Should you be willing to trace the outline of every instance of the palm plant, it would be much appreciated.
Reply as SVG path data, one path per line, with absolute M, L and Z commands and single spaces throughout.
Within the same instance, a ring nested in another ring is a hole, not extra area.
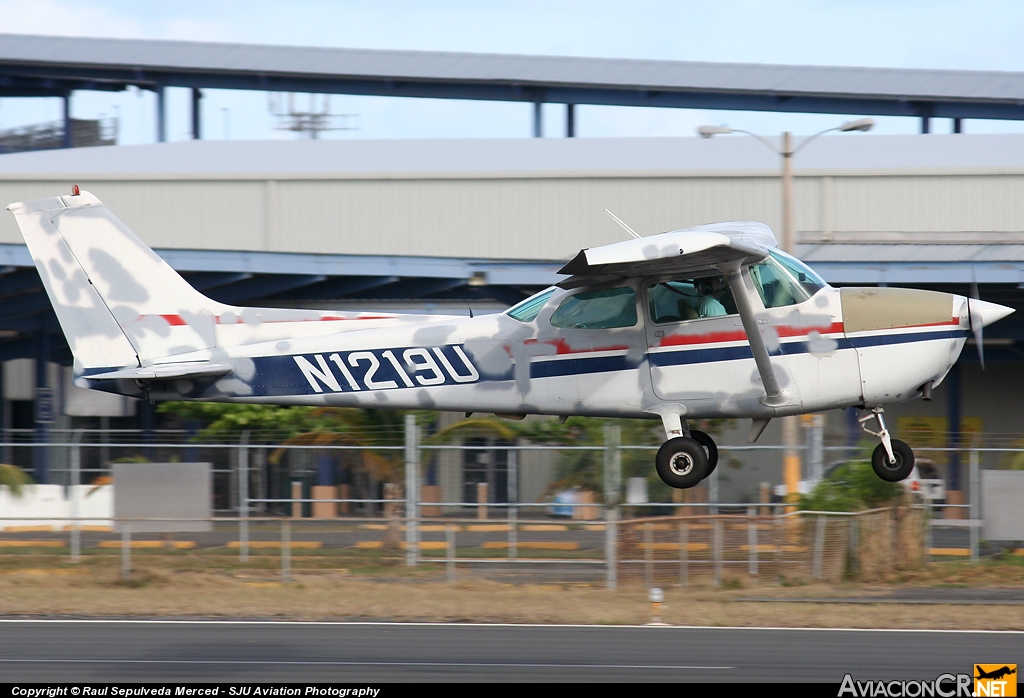
M 16 466 L 7 464 L 0 464 L 0 486 L 6 486 L 14 497 L 20 497 L 23 493 L 23 486 L 33 484 L 32 478 L 20 468 Z

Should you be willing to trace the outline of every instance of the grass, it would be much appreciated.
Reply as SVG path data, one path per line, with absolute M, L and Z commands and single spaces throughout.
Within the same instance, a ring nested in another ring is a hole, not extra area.
M 532 583 L 509 584 L 481 578 L 477 572 L 460 567 L 456 583 L 446 583 L 443 559 L 407 568 L 401 555 L 378 550 L 345 549 L 343 553 L 312 549 L 294 555 L 291 581 L 282 581 L 277 551 L 252 551 L 249 562 L 239 563 L 237 555 L 200 550 L 133 551 L 131 579 L 121 580 L 118 551 L 92 550 L 76 565 L 50 550 L 0 555 L 0 616 L 179 617 L 361 620 L 637 624 L 652 620 L 646 590 L 641 583 L 624 583 L 614 592 L 600 584 Z M 662 618 L 668 624 L 815 627 L 973 628 L 1024 630 L 1024 606 L 785 603 L 785 599 L 883 595 L 897 588 L 1024 587 L 1017 559 L 987 560 L 976 566 L 963 561 L 935 563 L 919 570 L 903 572 L 886 584 L 845 583 L 828 585 L 803 580 L 728 576 L 722 589 L 713 588 L 701 577 L 688 589 L 666 587 Z M 772 602 L 745 601 L 749 597 L 770 598 Z

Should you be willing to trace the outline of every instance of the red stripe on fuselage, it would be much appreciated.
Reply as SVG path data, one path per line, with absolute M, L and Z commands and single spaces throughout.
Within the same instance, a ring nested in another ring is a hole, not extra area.
M 563 338 L 552 338 L 548 339 L 528 339 L 523 342 L 527 345 L 532 344 L 547 344 L 555 348 L 557 355 L 600 352 L 611 351 L 626 351 L 630 348 L 629 345 L 618 345 L 602 347 L 582 348 L 574 348 Z
M 747 336 L 744 330 L 740 329 L 699 334 L 682 334 L 668 335 L 659 341 L 658 346 L 672 346 L 747 341 Z M 785 326 L 773 327 L 780 337 L 789 337 L 806 336 L 813 332 L 823 334 L 843 333 L 844 329 L 843 323 L 835 322 L 827 327 L 818 327 L 798 328 Z
M 351 318 L 336 316 L 325 316 L 318 318 L 305 318 L 298 320 L 267 320 L 262 322 L 269 324 L 295 322 L 347 321 L 354 320 L 375 320 L 390 319 L 397 316 L 391 315 L 362 315 L 355 318 Z M 170 326 L 183 326 L 188 324 L 183 317 L 178 314 L 159 314 L 157 315 L 140 315 L 138 319 L 141 321 L 148 317 L 162 317 Z M 216 324 L 221 324 L 221 316 L 216 316 L 215 319 Z M 237 321 L 229 324 L 248 324 L 246 323 Z

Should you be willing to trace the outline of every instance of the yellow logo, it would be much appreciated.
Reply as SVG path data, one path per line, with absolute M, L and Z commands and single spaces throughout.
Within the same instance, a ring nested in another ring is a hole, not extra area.
M 1017 664 L 974 664 L 974 691 L 973 695 L 980 698 L 1017 696 Z

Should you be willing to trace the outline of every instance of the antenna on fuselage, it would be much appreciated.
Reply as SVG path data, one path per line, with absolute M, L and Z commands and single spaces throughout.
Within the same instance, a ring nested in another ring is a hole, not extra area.
M 613 213 L 609 209 L 605 208 L 604 210 L 614 221 L 631 235 L 635 239 L 640 239 L 642 236 L 635 232 L 633 229 L 620 219 Z

